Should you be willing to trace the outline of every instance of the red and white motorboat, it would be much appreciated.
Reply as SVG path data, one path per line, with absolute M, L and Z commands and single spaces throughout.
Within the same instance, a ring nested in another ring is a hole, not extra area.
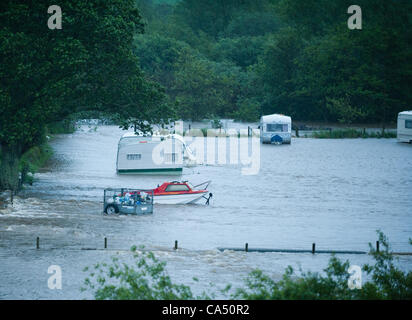
M 209 204 L 209 199 L 213 196 L 210 192 L 207 198 L 208 191 L 207 188 L 211 181 L 207 181 L 203 183 L 196 186 L 192 186 L 189 182 L 185 181 L 180 182 L 176 181 L 166 182 L 159 186 L 155 189 L 153 189 L 154 195 L 154 204 L 192 204 L 198 201 L 203 198 L 206 199 L 206 204 Z

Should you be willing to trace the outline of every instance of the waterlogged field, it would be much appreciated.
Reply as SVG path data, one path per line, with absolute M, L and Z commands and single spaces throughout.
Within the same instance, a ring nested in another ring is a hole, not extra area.
M 176 177 L 117 175 L 115 171 L 117 143 L 123 131 L 114 126 L 100 126 L 96 129 L 85 126 L 73 134 L 57 136 L 51 143 L 55 153 L 49 165 L 38 174 L 35 183 L 16 198 L 13 207 L 0 211 L 0 298 L 35 299 L 69 299 L 92 298 L 92 292 L 79 292 L 86 275 L 83 271 L 83 267 L 110 260 L 110 256 L 117 256 L 125 261 L 132 262 L 128 249 L 133 245 L 143 245 L 167 263 L 167 269 L 175 282 L 190 285 L 195 293 L 215 291 L 229 283 L 239 286 L 250 271 L 258 267 L 275 278 L 280 278 L 288 264 L 304 270 L 322 271 L 331 255 L 326 254 L 268 253 L 217 251 L 217 247 L 243 247 L 247 241 L 249 248 L 310 249 L 313 242 L 317 249 L 352 250 L 368 251 L 368 243 L 377 241 L 376 229 L 380 229 L 388 236 L 394 251 L 412 251 L 407 241 L 412 235 L 412 145 L 397 143 L 395 139 L 293 139 L 292 144 L 277 146 L 258 144 L 258 151 L 250 141 L 247 156 L 259 157 L 257 174 L 241 174 L 249 165 L 241 162 L 213 164 L 184 169 L 182 180 L 188 180 L 195 184 L 211 179 L 210 191 L 214 194 L 210 205 L 156 206 L 154 215 L 109 217 L 101 215 L 103 189 L 109 187 L 132 187 L 151 188 Z M 59 265 L 62 271 L 62 290 L 50 290 L 46 282 L 50 276 L 47 272 L 49 265 Z M 216 145 L 213 137 L 206 141 L 214 148 L 217 160 L 222 151 L 226 149 L 226 159 L 230 158 L 230 143 Z M 372 261 L 367 255 L 339 255 L 359 265 Z M 398 265 L 405 270 L 412 270 L 412 256 L 399 256 Z M 40 237 L 40 249 L 36 251 L 36 237 Z M 173 250 L 174 240 L 178 240 L 179 250 Z M 104 237 L 108 240 L 108 248 L 104 249 Z

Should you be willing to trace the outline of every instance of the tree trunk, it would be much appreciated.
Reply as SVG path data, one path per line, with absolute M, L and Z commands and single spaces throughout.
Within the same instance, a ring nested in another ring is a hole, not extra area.
M 19 162 L 21 155 L 20 148 L 15 146 L 11 146 L 4 144 L 0 144 L 0 190 L 10 190 L 15 191 L 18 189 L 19 175 Z

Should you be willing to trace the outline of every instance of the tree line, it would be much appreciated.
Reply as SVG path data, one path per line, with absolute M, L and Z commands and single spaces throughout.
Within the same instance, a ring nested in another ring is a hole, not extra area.
M 398 112 L 411 106 L 411 95 L 409 87 L 411 73 L 411 1 L 384 1 L 362 0 L 356 2 L 362 10 L 363 25 L 362 30 L 350 30 L 347 23 L 350 16 L 347 12 L 353 2 L 345 0 L 330 1 L 326 0 L 228 0 L 224 1 L 198 0 L 163 1 L 159 0 L 138 0 L 138 6 L 147 25 L 146 34 L 136 37 L 137 54 L 142 68 L 148 76 L 164 86 L 170 102 L 176 104 L 178 116 L 185 119 L 199 120 L 203 118 L 228 117 L 246 121 L 256 121 L 260 115 L 277 112 L 290 115 L 297 120 L 351 123 L 362 122 L 385 123 L 394 121 Z
M 75 0 L 62 0 L 58 2 L 62 10 L 62 29 L 50 30 L 47 26 L 49 1 L 24 1 L 4 0 L 0 4 L 0 190 L 8 189 L 17 190 L 19 175 L 19 165 L 23 155 L 33 147 L 42 144 L 45 138 L 45 131 L 48 125 L 65 119 L 79 112 L 93 111 L 107 114 L 115 118 L 122 127 L 135 126 L 146 131 L 148 123 L 159 123 L 173 116 L 173 108 L 168 106 L 164 96 L 164 89 L 157 83 L 146 79 L 140 68 L 138 60 L 134 52 L 134 37 L 145 31 L 141 16 L 134 0 L 89 1 Z

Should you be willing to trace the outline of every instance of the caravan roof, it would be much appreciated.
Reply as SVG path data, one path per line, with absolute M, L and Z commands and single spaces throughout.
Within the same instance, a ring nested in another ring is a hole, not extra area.
M 261 122 L 269 123 L 273 122 L 284 123 L 291 123 L 291 117 L 280 114 L 274 114 L 270 115 L 266 115 L 261 117 Z
M 412 115 L 412 110 L 408 111 L 405 111 L 399 112 L 398 116 L 399 115 Z
M 140 134 L 136 132 L 128 132 L 124 134 L 123 134 L 122 138 L 132 137 L 136 137 L 143 136 L 143 134 Z

